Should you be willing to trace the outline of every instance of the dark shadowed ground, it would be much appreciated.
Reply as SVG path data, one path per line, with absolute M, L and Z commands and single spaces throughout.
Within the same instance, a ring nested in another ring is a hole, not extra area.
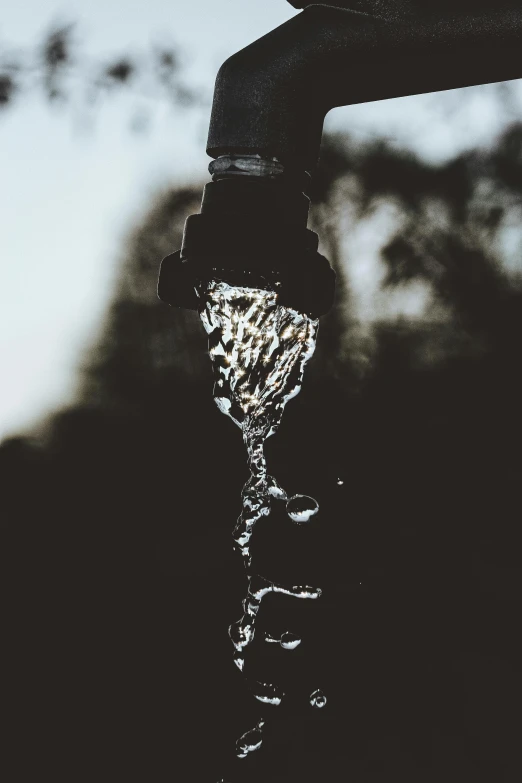
M 266 445 L 272 471 L 289 491 L 314 495 L 321 509 L 311 526 L 297 528 L 277 511 L 258 530 L 252 550 L 260 572 L 277 580 L 322 585 L 324 597 L 310 606 L 277 596 L 264 602 L 259 624 L 288 623 L 304 633 L 304 643 L 293 654 L 259 649 L 253 668 L 285 678 L 296 697 L 278 711 L 267 733 L 266 748 L 239 765 L 228 767 L 235 739 L 254 724 L 258 712 L 234 664 L 226 627 L 238 617 L 246 584 L 229 536 L 240 507 L 239 492 L 248 474 L 239 430 L 214 408 L 204 334 L 195 315 L 174 311 L 155 300 L 155 280 L 160 259 L 179 245 L 184 216 L 198 209 L 199 189 L 163 193 L 129 241 L 128 258 L 101 342 L 85 360 L 83 390 L 76 405 L 53 416 L 45 443 L 20 436 L 0 447 L 3 595 L 2 630 L 6 781 L 115 781 L 215 783 L 228 768 L 230 783 L 300 783 L 347 780 L 351 783 L 517 783 L 522 777 L 520 750 L 522 683 L 520 627 L 522 580 L 520 546 L 522 266 L 507 271 L 498 240 L 505 218 L 520 209 L 522 178 L 522 129 L 515 125 L 490 152 L 473 152 L 437 169 L 379 144 L 354 153 L 341 138 L 326 144 L 316 190 L 316 220 L 320 223 L 339 177 L 356 177 L 358 215 L 368 214 L 377 199 L 392 199 L 406 222 L 382 252 L 390 271 L 385 286 L 399 286 L 417 278 L 431 287 L 433 303 L 426 319 L 377 320 L 369 340 L 361 342 L 350 314 L 351 290 L 342 279 L 337 306 L 321 325 L 317 354 L 309 368 L 301 395 L 289 404 L 279 434 Z M 322 712 L 306 708 L 302 695 L 323 686 L 329 703 Z M 334 232 L 324 228 L 327 253 L 340 263 Z

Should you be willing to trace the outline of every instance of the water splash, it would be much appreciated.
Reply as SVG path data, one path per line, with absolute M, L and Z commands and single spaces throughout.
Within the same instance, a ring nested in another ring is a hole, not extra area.
M 290 496 L 268 472 L 264 452 L 264 441 L 278 430 L 286 403 L 300 392 L 305 367 L 315 350 L 318 321 L 287 307 L 279 305 L 277 291 L 233 286 L 218 280 L 198 286 L 197 291 L 201 303 L 200 316 L 209 337 L 209 353 L 213 364 L 214 380 L 213 395 L 218 408 L 227 415 L 241 428 L 247 452 L 250 475 L 242 490 L 242 511 L 232 532 L 235 545 L 243 560 L 248 577 L 248 591 L 243 603 L 243 616 L 230 626 L 229 633 L 234 649 L 234 662 L 241 672 L 245 671 L 245 655 L 255 636 L 256 620 L 262 600 L 270 592 L 302 599 L 318 599 L 322 593 L 319 587 L 277 584 L 251 571 L 250 543 L 255 526 L 262 517 L 270 513 L 271 502 L 285 502 L 288 516 L 299 525 L 307 522 L 320 510 L 317 501 L 305 495 Z M 278 685 L 249 680 L 254 696 L 261 703 L 279 706 L 286 695 Z M 261 748 L 263 720 L 237 740 L 236 753 L 240 759 Z M 285 632 L 278 638 L 266 634 L 265 641 L 279 643 L 284 650 L 294 650 L 303 641 L 292 632 Z
M 286 586 L 272 582 L 259 575 L 250 575 L 247 595 L 243 602 L 244 613 L 241 619 L 232 624 L 229 629 L 229 635 L 237 652 L 242 653 L 245 647 L 253 641 L 255 633 L 255 621 L 263 598 L 269 593 L 277 593 L 298 598 L 313 599 L 319 598 L 322 592 L 320 588 L 316 588 L 309 586 Z
M 241 427 L 249 461 L 250 477 L 242 491 L 243 509 L 233 533 L 235 542 L 248 567 L 250 563 L 249 543 L 256 523 L 270 512 L 270 498 L 286 500 L 287 494 L 274 478 L 268 474 L 263 448 L 265 440 L 277 431 L 287 402 L 300 392 L 305 365 L 315 351 L 318 321 L 289 308 L 277 304 L 277 292 L 244 287 L 233 287 L 221 281 L 213 281 L 198 292 L 204 304 L 200 311 L 200 317 L 209 336 L 209 352 L 213 365 L 215 379 L 213 393 L 217 406 Z

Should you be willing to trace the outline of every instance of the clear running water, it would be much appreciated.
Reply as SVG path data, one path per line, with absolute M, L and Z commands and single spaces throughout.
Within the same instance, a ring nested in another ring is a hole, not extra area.
M 248 456 L 250 476 L 242 490 L 242 511 L 233 532 L 236 547 L 243 559 L 248 578 L 248 591 L 243 603 L 243 615 L 230 626 L 229 632 L 234 648 L 234 663 L 244 673 L 246 650 L 255 637 L 257 615 L 263 598 L 269 593 L 278 593 L 303 599 L 317 599 L 321 594 L 320 588 L 304 585 L 284 585 L 274 583 L 251 571 L 250 541 L 257 521 L 269 514 L 272 500 L 285 502 L 288 515 L 297 524 L 306 524 L 320 510 L 317 501 L 305 495 L 295 495 L 290 498 L 274 477 L 268 473 L 264 451 L 264 441 L 278 430 L 286 403 L 300 392 L 305 367 L 315 350 L 318 321 L 277 303 L 277 292 L 247 287 L 234 287 L 224 282 L 215 280 L 197 289 L 201 302 L 200 317 L 209 336 L 209 350 L 214 372 L 213 396 L 218 407 L 241 428 Z M 237 740 L 236 755 L 242 759 L 262 746 L 264 719 Z M 280 686 L 249 680 L 255 698 L 263 704 L 280 705 L 285 695 Z M 266 633 L 266 643 L 278 643 L 284 650 L 293 650 L 303 642 L 299 637 L 289 631 L 276 638 Z M 323 707 L 327 700 L 320 690 L 309 696 L 309 703 L 315 707 Z

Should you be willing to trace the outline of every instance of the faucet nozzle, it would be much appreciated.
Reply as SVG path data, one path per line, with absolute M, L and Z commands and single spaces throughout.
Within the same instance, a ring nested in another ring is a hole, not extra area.
M 333 300 L 335 275 L 328 262 L 318 251 L 318 236 L 306 227 L 310 200 L 304 191 L 311 179 L 306 173 L 299 177 L 287 169 L 275 158 L 264 158 L 259 155 L 238 153 L 220 156 L 208 166 L 214 180 L 205 186 L 200 214 L 187 217 L 181 250 L 165 258 L 162 262 L 158 287 L 158 297 L 169 304 L 191 309 L 199 309 L 199 301 L 196 291 L 197 281 L 222 280 L 232 285 L 253 287 L 277 291 L 279 303 L 317 318 L 329 310 Z

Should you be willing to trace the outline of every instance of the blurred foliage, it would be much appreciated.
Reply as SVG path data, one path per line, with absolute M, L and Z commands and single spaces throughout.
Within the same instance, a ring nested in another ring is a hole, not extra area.
M 46 40 L 44 40 L 41 51 L 41 61 L 43 72 L 44 84 L 48 99 L 52 101 L 60 97 L 64 97 L 58 86 L 63 75 L 67 68 L 73 64 L 71 52 L 72 44 L 71 36 L 73 28 L 72 24 L 67 26 L 51 31 Z
M 113 55 L 97 61 L 84 55 L 75 23 L 53 26 L 36 49 L 18 50 L 4 43 L 0 47 L 0 110 L 8 110 L 15 106 L 23 97 L 41 93 L 48 102 L 87 108 L 99 103 L 100 100 L 123 90 L 141 99 L 154 100 L 165 100 L 176 108 L 188 109 L 209 104 L 210 95 L 206 96 L 189 86 L 183 78 L 180 53 L 176 45 L 150 45 L 147 51 Z M 141 130 L 148 125 L 144 121 Z

